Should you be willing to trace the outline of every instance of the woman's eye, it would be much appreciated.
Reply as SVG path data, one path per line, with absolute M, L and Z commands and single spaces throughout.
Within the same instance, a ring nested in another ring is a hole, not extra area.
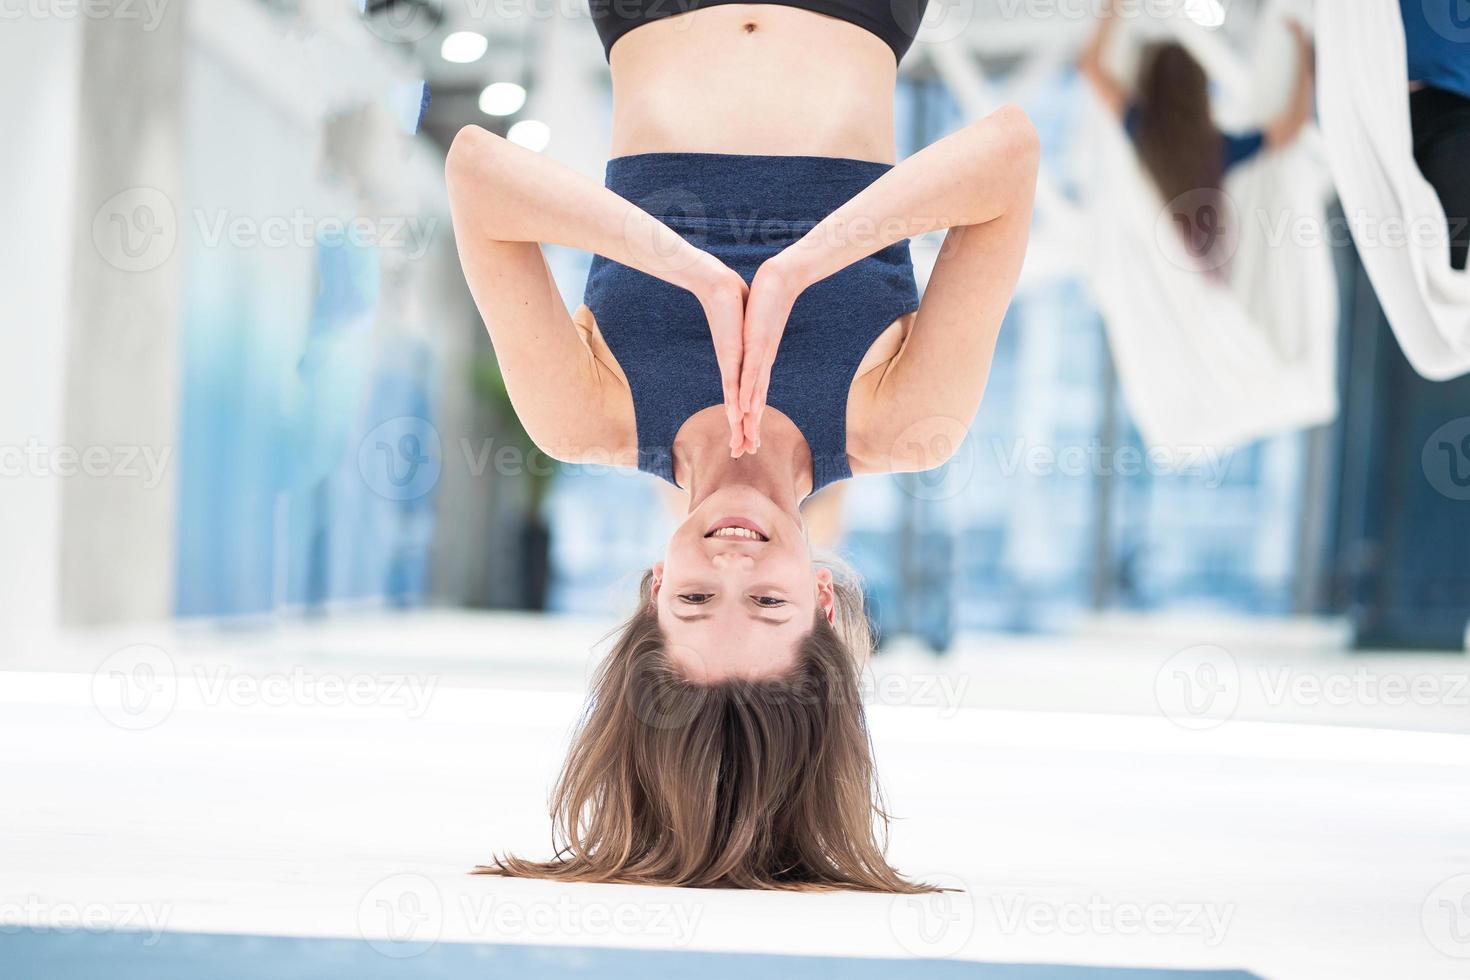
M 782 606 L 786 604 L 788 600 L 770 596 L 752 596 L 756 603 L 761 606 L 771 608 Z
M 681 594 L 677 597 L 682 601 L 689 604 L 702 604 L 708 601 L 712 595 L 705 593 L 688 593 L 686 594 Z

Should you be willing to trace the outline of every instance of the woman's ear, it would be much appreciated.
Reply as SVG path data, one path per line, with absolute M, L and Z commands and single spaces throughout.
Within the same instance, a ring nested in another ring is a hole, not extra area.
M 653 564 L 651 569 L 652 579 L 650 595 L 652 603 L 656 605 L 663 578 L 664 568 L 664 563 L 660 561 Z
M 816 573 L 817 593 L 818 605 L 829 624 L 835 624 L 836 605 L 832 571 L 828 568 L 819 566 Z

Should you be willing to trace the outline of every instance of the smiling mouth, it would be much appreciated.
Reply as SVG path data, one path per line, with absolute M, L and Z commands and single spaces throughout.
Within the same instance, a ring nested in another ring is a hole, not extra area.
M 719 520 L 708 530 L 704 537 L 726 540 L 741 540 L 759 542 L 769 542 L 769 536 L 754 522 L 746 518 L 732 517 Z

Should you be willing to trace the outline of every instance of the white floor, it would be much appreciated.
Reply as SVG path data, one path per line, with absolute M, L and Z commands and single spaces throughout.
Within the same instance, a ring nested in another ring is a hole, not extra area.
M 1246 968 L 1268 978 L 1470 977 L 1470 720 L 1463 657 L 1364 657 L 1242 641 L 1190 651 L 1160 623 L 1159 639 L 977 640 L 945 662 L 904 650 L 878 660 L 870 710 L 881 773 L 896 815 L 890 856 L 901 870 L 964 890 L 923 900 L 851 894 L 812 896 L 547 884 L 465 875 L 494 849 L 544 854 L 548 837 L 545 803 L 601 625 L 441 613 L 219 635 L 211 630 L 141 629 L 21 645 L 0 661 L 0 787 L 0 923 L 367 938 L 393 957 L 435 942 L 468 941 L 1139 966 Z M 1224 708 L 1195 715 L 1167 686 L 1204 668 L 1224 678 Z

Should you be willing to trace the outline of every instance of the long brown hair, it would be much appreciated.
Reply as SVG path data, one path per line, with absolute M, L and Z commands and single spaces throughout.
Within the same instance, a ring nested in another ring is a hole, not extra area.
M 836 579 L 837 629 L 819 613 L 791 671 L 776 680 L 737 679 L 709 685 L 690 682 L 670 662 L 652 599 L 650 574 L 644 574 L 638 607 L 596 672 L 583 716 L 551 799 L 555 856 L 546 862 L 499 856 L 474 873 L 587 882 L 811 891 L 841 889 L 918 894 L 936 889 L 903 879 L 884 859 L 888 821 L 877 783 L 858 679 L 872 643 L 859 592 L 849 580 Z
M 1182 235 L 1191 255 L 1210 266 L 1219 264 L 1212 260 L 1227 230 L 1224 191 L 1224 138 L 1213 122 L 1206 72 L 1196 59 L 1177 41 L 1151 44 L 1143 53 L 1137 90 L 1137 146 L 1140 159 L 1170 208 L 1172 221 Z

